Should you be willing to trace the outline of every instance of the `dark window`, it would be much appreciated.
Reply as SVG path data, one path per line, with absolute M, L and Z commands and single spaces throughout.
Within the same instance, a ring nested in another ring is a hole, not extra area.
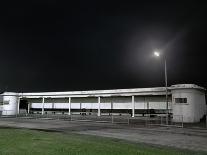
M 9 103 L 9 101 L 3 101 L 3 105 L 8 105 Z
M 175 98 L 175 103 L 187 103 L 187 98 Z

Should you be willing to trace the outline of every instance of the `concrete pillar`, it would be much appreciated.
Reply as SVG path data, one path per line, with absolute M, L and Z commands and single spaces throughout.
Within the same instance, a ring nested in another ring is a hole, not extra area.
M 71 115 L 71 98 L 70 96 L 68 102 L 69 100 L 69 110 L 68 108 L 69 112 L 68 110 L 68 115 Z
M 44 113 L 44 103 L 45 101 L 43 96 L 42 101 L 42 116 Z
M 20 108 L 20 97 L 18 97 L 17 106 L 17 114 L 19 114 Z
M 132 96 L 132 117 L 135 117 L 135 107 L 134 96 Z
M 30 103 L 28 103 L 28 115 L 30 112 Z
M 150 114 L 149 103 L 148 101 L 147 104 L 147 113 Z
M 111 100 L 111 116 L 113 113 L 113 102 Z
M 100 97 L 98 97 L 98 116 L 102 116 L 101 115 L 100 102 Z

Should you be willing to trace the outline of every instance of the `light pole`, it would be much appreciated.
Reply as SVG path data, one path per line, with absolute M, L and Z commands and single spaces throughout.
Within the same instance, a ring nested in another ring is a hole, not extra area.
M 164 63 L 165 77 L 165 85 L 166 99 L 166 123 L 168 126 L 168 117 L 169 113 L 168 108 L 168 92 L 167 77 L 167 68 L 166 57 L 164 57 Z M 157 57 L 161 56 L 160 55 L 160 52 L 156 51 L 154 51 L 154 55 Z

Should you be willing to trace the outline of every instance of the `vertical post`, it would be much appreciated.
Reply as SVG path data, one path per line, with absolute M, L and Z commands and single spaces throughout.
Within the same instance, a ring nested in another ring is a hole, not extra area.
M 17 106 L 17 114 L 19 114 L 19 113 L 20 109 L 19 111 L 20 107 L 20 97 L 18 97 Z
M 147 120 L 146 118 L 147 122 L 146 120 L 146 125 L 150 124 L 150 112 L 149 105 L 149 101 L 147 101 Z
M 44 113 L 44 103 L 45 101 L 43 96 L 42 101 L 42 116 Z
M 100 97 L 98 97 L 98 116 L 102 116 L 101 115 L 100 102 Z
M 149 102 L 147 102 L 147 111 L 148 117 L 150 115 Z
M 132 117 L 136 116 L 135 115 L 135 107 L 134 96 L 132 96 Z
M 111 115 L 113 115 L 113 102 L 111 100 Z
M 28 103 L 28 115 L 30 112 L 30 103 Z
M 184 127 L 183 120 L 183 115 L 181 115 L 182 121 L 182 129 Z
M 145 122 L 146 127 L 148 125 L 149 115 L 149 104 L 148 99 L 146 102 L 146 97 L 144 97 L 144 102 L 146 106 L 146 114 L 145 119 L 146 117 Z
M 167 70 L 166 57 L 165 59 L 165 83 L 166 97 L 166 123 L 168 126 L 168 114 L 169 116 L 168 109 L 168 92 L 167 79 Z
M 69 110 L 68 108 L 69 112 L 68 110 L 68 115 L 71 115 L 71 98 L 70 96 L 68 102 L 69 100 Z
M 112 125 L 114 123 L 113 112 L 113 102 L 111 100 L 111 113 Z

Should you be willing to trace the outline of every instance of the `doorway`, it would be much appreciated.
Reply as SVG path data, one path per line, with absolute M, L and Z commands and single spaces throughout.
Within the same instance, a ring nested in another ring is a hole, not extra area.
M 20 114 L 24 114 L 28 113 L 29 106 L 29 102 L 25 99 L 20 99 L 19 108 L 19 112 Z

